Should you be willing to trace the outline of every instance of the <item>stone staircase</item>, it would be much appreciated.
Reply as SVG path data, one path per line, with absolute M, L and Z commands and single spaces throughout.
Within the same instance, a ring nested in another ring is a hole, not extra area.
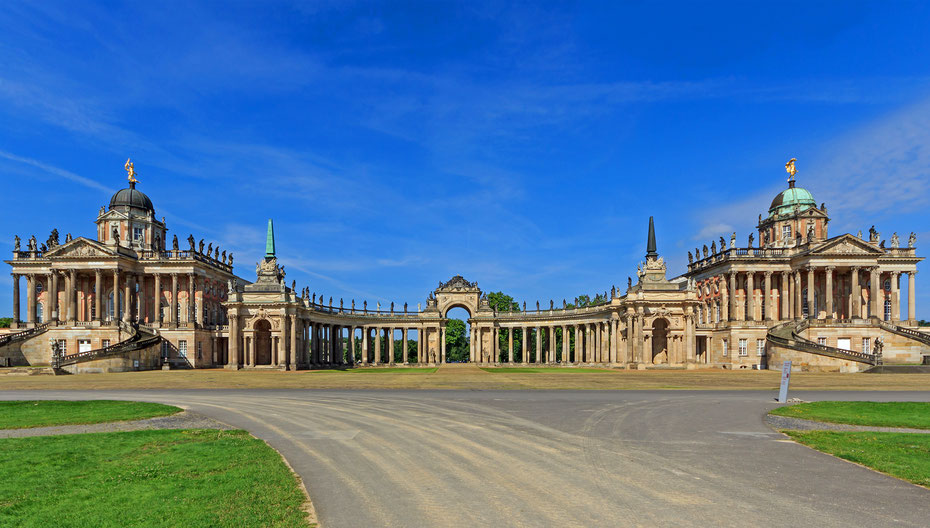
M 126 354 L 138 350 L 144 349 L 158 344 L 162 339 L 161 337 L 141 329 L 136 325 L 121 322 L 120 325 L 123 330 L 130 334 L 128 338 L 118 343 L 103 348 L 71 354 L 63 355 L 56 353 L 53 357 L 53 367 L 57 370 L 65 366 L 72 365 L 83 362 Z
M 862 363 L 874 366 L 883 364 L 881 355 L 851 351 L 819 344 L 802 337 L 800 333 L 807 329 L 810 324 L 806 319 L 801 321 L 790 321 L 776 326 L 769 330 L 766 338 L 772 345 L 780 347 L 838 359 Z

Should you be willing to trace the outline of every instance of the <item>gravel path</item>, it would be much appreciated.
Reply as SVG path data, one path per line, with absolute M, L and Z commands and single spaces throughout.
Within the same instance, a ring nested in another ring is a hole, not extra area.
M 883 427 L 842 424 L 829 423 L 768 414 L 766 417 L 766 423 L 776 430 L 824 430 L 847 431 L 863 431 L 886 432 L 930 434 L 930 430 L 922 429 Z
M 183 411 L 173 415 L 140 420 L 90 424 L 70 425 L 15 429 L 0 429 L 0 438 L 11 438 L 56 435 L 143 430 L 160 429 L 215 429 L 230 430 L 235 428 L 229 425 L 207 417 L 201 414 L 189 411 Z

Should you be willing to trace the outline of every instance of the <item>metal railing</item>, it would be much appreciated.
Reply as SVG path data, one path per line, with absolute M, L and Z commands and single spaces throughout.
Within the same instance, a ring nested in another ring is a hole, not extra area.
M 6 334 L 0 337 L 0 346 L 4 346 L 14 342 L 25 340 L 44 332 L 49 328 L 49 323 L 43 323 L 32 328 L 18 332 Z

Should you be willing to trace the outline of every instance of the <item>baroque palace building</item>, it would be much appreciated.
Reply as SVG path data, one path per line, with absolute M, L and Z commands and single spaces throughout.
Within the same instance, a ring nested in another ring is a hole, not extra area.
M 167 225 L 156 219 L 152 201 L 137 189 L 131 162 L 127 162 L 130 186 L 116 193 L 98 215 L 96 239 L 67 237 L 61 245 L 56 230 L 40 247 L 33 235 L 24 249 L 18 236 L 12 258 L 14 328 L 0 338 L 0 365 L 49 365 L 71 372 L 115 371 L 175 366 L 200 367 L 299 369 L 339 366 L 430 365 L 445 363 L 447 311 L 458 306 L 468 310 L 470 361 L 486 365 L 590 365 L 619 368 L 779 368 L 785 359 L 801 370 L 861 371 L 882 364 L 917 363 L 930 354 L 930 335 L 917 330 L 914 292 L 918 258 L 913 233 L 903 245 L 895 232 L 888 245 L 873 227 L 868 234 L 828 236 L 827 205 L 818 206 L 809 192 L 795 185 L 794 159 L 785 166 L 791 176 L 788 189 L 777 195 L 743 248 L 737 246 L 735 233 L 689 253 L 688 271 L 669 280 L 664 259 L 658 255 L 653 219 L 649 219 L 645 259 L 624 290 L 614 287 L 601 303 L 578 307 L 548 305 L 501 312 L 494 309 L 478 285 L 459 276 L 438 285 L 418 307 L 345 303 L 287 284 L 275 250 L 273 226 L 269 219 L 265 256 L 256 266 L 256 281 L 250 282 L 233 273 L 233 256 L 190 235 L 183 250 L 174 234 L 169 247 Z M 900 281 L 908 280 L 906 318 L 901 310 Z M 25 279 L 26 313 L 20 313 L 20 277 Z

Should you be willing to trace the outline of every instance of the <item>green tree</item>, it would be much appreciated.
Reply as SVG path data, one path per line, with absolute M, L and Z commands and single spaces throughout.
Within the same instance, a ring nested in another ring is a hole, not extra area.
M 0 318 L 0 328 L 10 328 L 12 323 L 12 318 Z
M 448 362 L 464 362 L 469 360 L 469 348 L 468 339 L 466 333 L 466 326 L 464 321 L 457 319 L 449 319 L 446 324 L 446 357 Z

